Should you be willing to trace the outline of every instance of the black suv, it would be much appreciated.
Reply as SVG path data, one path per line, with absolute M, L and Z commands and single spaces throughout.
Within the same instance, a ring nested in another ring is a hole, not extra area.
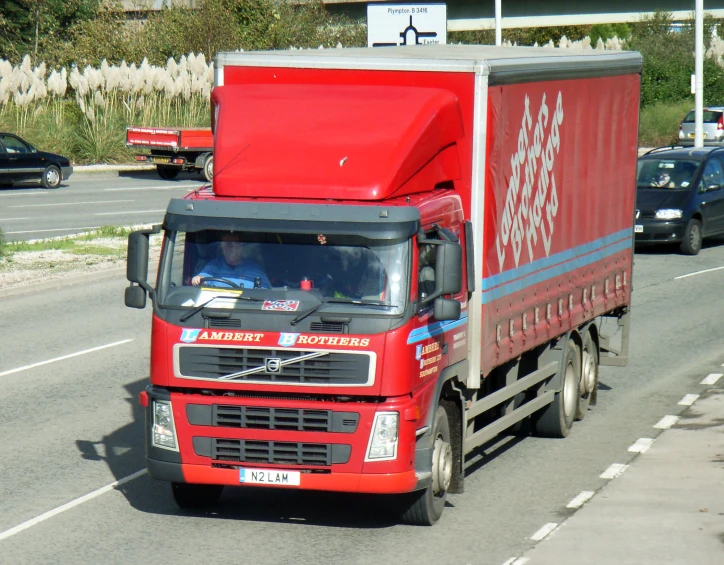
M 724 233 L 724 148 L 718 147 L 686 148 L 680 147 L 665 147 L 652 150 L 639 158 L 637 170 L 637 195 L 635 229 L 635 244 L 678 243 L 683 254 L 696 255 L 701 250 L 703 238 Z

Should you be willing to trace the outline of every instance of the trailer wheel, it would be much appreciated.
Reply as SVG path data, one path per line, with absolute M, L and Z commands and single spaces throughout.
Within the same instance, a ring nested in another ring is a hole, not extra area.
M 203 171 L 205 178 L 208 182 L 212 182 L 213 176 L 213 154 L 206 157 L 204 162 Z
M 580 396 L 576 416 L 576 420 L 582 420 L 585 416 L 598 385 L 598 376 L 599 356 L 598 349 L 595 342 L 592 337 L 590 332 L 586 332 L 581 349 L 581 377 L 579 390 Z
M 562 383 L 561 390 L 555 394 L 553 402 L 544 409 L 536 422 L 535 429 L 538 436 L 561 438 L 567 437 L 576 415 L 579 401 L 579 386 L 581 375 L 581 364 L 578 348 L 573 340 L 569 339 L 562 353 Z
M 160 177 L 165 180 L 171 180 L 175 179 L 178 175 L 181 169 L 178 167 L 166 165 L 157 165 L 157 172 Z
M 432 479 L 431 485 L 426 489 L 403 495 L 403 507 L 402 522 L 412 525 L 421 525 L 430 526 L 435 524 L 442 515 L 445 505 L 447 493 L 451 482 L 453 471 L 453 455 L 448 417 L 445 408 L 439 404 L 435 414 L 433 426 Z
M 220 485 L 195 484 L 171 482 L 172 493 L 175 501 L 180 508 L 187 509 L 199 509 L 215 505 L 220 498 L 224 487 Z

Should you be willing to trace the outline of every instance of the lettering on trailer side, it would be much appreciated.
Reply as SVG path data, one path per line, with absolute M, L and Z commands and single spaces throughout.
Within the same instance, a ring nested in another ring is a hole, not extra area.
M 529 95 L 525 96 L 525 105 L 518 136 L 517 146 L 510 158 L 511 169 L 499 231 L 496 237 L 496 249 L 501 273 L 509 252 L 513 255 L 515 267 L 519 266 L 523 249 L 527 248 L 528 262 L 534 261 L 535 247 L 541 238 L 545 255 L 549 257 L 559 202 L 555 176 L 553 169 L 561 144 L 560 128 L 564 118 L 562 94 L 559 90 L 554 109 L 549 107 L 546 93 L 542 95 L 534 120 Z

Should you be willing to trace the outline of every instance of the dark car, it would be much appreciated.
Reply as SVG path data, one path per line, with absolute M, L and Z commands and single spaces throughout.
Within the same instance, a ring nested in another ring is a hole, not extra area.
M 683 254 L 698 255 L 704 237 L 724 234 L 724 148 L 708 146 L 700 148 L 687 148 L 679 147 L 654 149 L 639 158 L 637 172 L 637 195 L 635 229 L 635 244 L 678 243 Z
M 51 153 L 39 151 L 15 134 L 0 132 L 0 186 L 12 186 L 15 182 L 28 181 L 39 181 L 44 188 L 54 189 L 59 187 L 62 180 L 67 180 L 73 171 L 70 161 L 65 157 Z

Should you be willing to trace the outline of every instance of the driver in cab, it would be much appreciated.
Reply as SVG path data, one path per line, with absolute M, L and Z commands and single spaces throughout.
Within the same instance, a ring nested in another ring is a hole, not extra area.
M 228 232 L 221 236 L 221 256 L 208 262 L 198 274 L 191 279 L 192 285 L 197 286 L 201 285 L 226 288 L 232 286 L 221 280 L 204 281 L 205 278 L 224 279 L 234 284 L 240 288 L 270 288 L 271 284 L 261 265 L 254 260 L 243 257 L 243 248 L 244 244 L 241 240 L 240 233 Z

